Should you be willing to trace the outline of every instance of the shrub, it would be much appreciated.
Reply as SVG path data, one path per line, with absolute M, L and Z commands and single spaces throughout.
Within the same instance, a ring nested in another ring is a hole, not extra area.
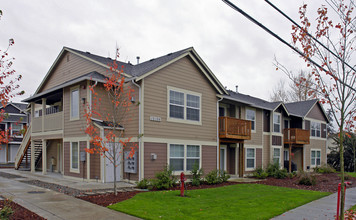
M 298 184 L 303 185 L 307 185 L 309 186 L 314 185 L 316 184 L 316 180 L 315 175 L 312 175 L 309 173 L 303 171 L 301 172 L 300 173 L 298 178 Z
M 155 174 L 156 180 L 155 178 L 152 182 L 153 186 L 154 187 L 158 189 L 168 189 L 174 186 L 177 180 L 175 176 L 173 176 L 173 171 L 167 166 L 165 166 L 164 170 L 160 172 Z
M 268 173 L 266 172 L 261 168 L 257 168 L 253 173 L 253 176 L 259 179 L 264 179 L 268 177 Z
M 192 176 L 192 185 L 194 186 L 198 186 L 200 185 L 202 180 L 201 177 L 203 174 L 203 170 L 201 169 L 199 169 L 199 165 L 196 163 L 195 163 L 191 172 Z
M 14 212 L 10 206 L 11 200 L 6 199 L 4 203 L 4 204 L 3 208 L 0 208 L 0 219 L 3 220 L 8 220 L 10 217 Z
M 319 173 L 334 173 L 337 171 L 329 165 L 325 164 L 319 167 L 315 167 L 314 169 L 314 172 Z
M 230 178 L 230 174 L 229 176 L 226 171 L 224 171 L 220 170 L 219 174 L 219 178 L 218 176 L 220 183 L 224 182 L 228 182 L 226 181 Z
M 288 173 L 286 169 L 283 169 L 279 170 L 275 171 L 273 178 L 274 177 L 278 179 L 285 179 L 288 175 Z
M 275 176 L 275 173 L 279 171 L 279 164 L 277 163 L 272 163 L 268 164 L 268 165 L 266 169 L 266 173 L 267 171 L 268 176 L 273 177 Z
M 292 179 L 293 178 L 298 175 L 297 174 L 294 170 L 293 172 L 292 172 L 288 174 L 288 178 Z
M 207 183 L 207 184 L 212 185 L 220 183 L 220 180 L 218 176 L 218 170 L 214 170 L 210 172 L 206 175 L 205 179 Z
M 147 179 L 143 178 L 145 179 L 143 179 L 137 183 L 137 188 L 143 189 L 147 189 L 151 186 L 151 182 Z

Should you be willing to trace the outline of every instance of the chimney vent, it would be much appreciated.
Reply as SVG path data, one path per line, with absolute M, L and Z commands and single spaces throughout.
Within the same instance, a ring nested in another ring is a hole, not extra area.
M 136 57 L 137 61 L 137 64 L 139 64 L 140 56 L 138 56 Z
M 236 93 L 238 93 L 238 85 L 235 86 L 236 90 Z

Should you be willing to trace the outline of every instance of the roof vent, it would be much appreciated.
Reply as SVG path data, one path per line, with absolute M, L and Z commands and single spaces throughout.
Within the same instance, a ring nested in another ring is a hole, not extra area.
M 152 61 L 156 59 L 154 58 L 150 60 L 148 61 Z
M 237 94 L 238 92 L 238 85 L 235 86 L 236 92 Z
M 169 53 L 169 54 L 166 55 L 168 56 L 173 55 L 171 54 L 173 53 Z
M 91 53 L 87 51 L 88 52 L 84 52 L 87 54 L 91 54 Z
M 136 57 L 137 61 L 137 64 L 139 64 L 140 56 L 138 56 Z

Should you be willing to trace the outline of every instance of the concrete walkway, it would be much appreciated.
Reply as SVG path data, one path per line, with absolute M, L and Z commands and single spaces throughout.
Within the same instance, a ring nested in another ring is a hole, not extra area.
M 294 209 L 272 219 L 275 220 L 321 220 L 319 219 L 326 220 L 334 220 L 336 215 L 337 199 L 337 193 L 336 193 L 315 201 L 309 203 Z M 345 209 L 346 210 L 350 208 L 356 204 L 356 188 L 349 188 L 346 190 Z
M 42 175 L 32 175 L 27 171 L 25 176 L 22 172 L 22 178 L 8 178 L 0 177 L 0 195 L 4 197 L 9 198 L 20 205 L 30 210 L 47 219 L 66 219 L 70 220 L 93 219 L 124 219 L 133 220 L 138 218 L 131 216 L 102 207 L 61 193 L 20 182 L 20 180 L 28 180 L 39 179 L 36 177 Z M 96 189 L 101 189 L 108 188 L 108 185 L 103 184 L 91 183 L 86 184 L 84 183 L 79 183 L 72 180 L 67 180 L 63 178 L 62 183 L 55 180 L 56 184 L 66 184 L 70 187 L 76 186 L 77 189 L 88 189 L 89 184 Z M 10 171 L 2 169 L 0 171 L 16 175 L 21 174 L 21 171 Z M 51 178 L 48 176 L 42 176 L 40 180 L 43 181 L 43 178 Z M 80 188 L 80 184 L 84 185 Z

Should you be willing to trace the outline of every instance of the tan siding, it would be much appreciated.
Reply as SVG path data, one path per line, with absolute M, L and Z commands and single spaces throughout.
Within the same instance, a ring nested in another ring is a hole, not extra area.
M 263 167 L 266 168 L 270 161 L 270 155 L 271 151 L 270 148 L 271 150 L 270 143 L 270 135 L 263 135 L 264 140 L 263 149 Z
M 309 118 L 316 119 L 324 121 L 326 121 L 326 118 L 325 118 L 323 113 L 318 104 L 316 104 L 311 110 L 306 117 Z
M 47 148 L 47 170 L 50 171 L 51 171 L 51 159 L 52 157 L 56 159 L 55 160 L 56 164 L 53 166 L 53 170 L 54 172 L 58 172 L 58 167 L 59 163 L 58 156 L 58 143 L 62 142 L 59 140 L 50 140 L 48 145 Z
M 39 93 L 43 91 L 47 90 L 70 80 L 89 73 L 93 71 L 96 71 L 102 74 L 106 74 L 107 69 L 96 64 L 92 62 L 86 60 L 76 55 L 66 52 L 63 57 L 64 59 L 58 61 L 57 66 L 53 69 L 51 74 L 39 92 Z M 69 63 L 66 57 L 69 53 Z
M 80 108 L 79 114 L 80 118 L 77 120 L 70 121 L 70 88 L 72 87 L 68 87 L 64 89 L 63 97 L 63 101 L 64 129 L 64 137 L 71 137 L 86 136 L 85 132 L 84 131 L 86 124 L 86 120 L 84 116 L 84 107 L 81 101 L 83 97 L 84 98 L 87 99 L 87 91 L 86 82 L 82 82 L 82 83 L 76 85 L 80 85 L 79 90 L 80 101 L 79 104 L 79 110 Z
M 262 167 L 262 153 L 263 153 L 262 149 L 258 148 L 256 150 L 256 168 L 258 168 Z
M 217 124 L 216 115 L 217 117 L 216 107 L 217 99 L 215 90 L 206 78 L 196 67 L 189 58 L 184 58 L 176 62 L 151 75 L 144 79 L 144 137 L 150 137 L 171 138 L 193 140 L 216 141 L 216 122 Z M 172 122 L 167 122 L 167 85 L 177 88 L 183 89 L 202 94 L 201 100 L 202 104 L 201 114 L 202 116 L 202 126 L 198 125 L 194 125 Z M 161 122 L 150 121 L 150 116 L 156 116 L 161 118 Z
M 293 157 L 292 155 L 292 160 L 297 166 L 297 170 L 299 170 L 303 168 L 302 162 L 303 160 L 303 148 L 299 148 L 298 146 L 298 148 L 294 147 L 293 149 L 292 147 L 292 151 L 294 155 Z
M 92 154 L 90 154 L 90 179 L 101 179 L 100 170 L 100 154 L 96 153 Z M 93 144 L 90 144 L 90 148 L 94 148 Z
M 311 149 L 320 149 L 321 151 L 321 164 L 326 164 L 326 139 L 324 140 L 310 139 L 310 144 L 308 145 L 304 145 L 305 157 L 305 170 L 306 168 L 306 167 L 311 165 Z
M 205 175 L 212 171 L 212 170 L 216 170 L 217 162 L 217 147 L 215 146 L 204 146 L 203 144 L 202 149 L 202 166 Z
M 145 163 L 144 172 L 144 177 L 150 179 L 155 177 L 155 173 L 162 171 L 167 164 L 167 144 L 165 143 L 153 143 L 145 142 L 144 145 L 144 165 Z M 151 154 L 153 153 L 157 155 L 157 159 L 155 160 L 151 160 Z
M 251 140 L 246 140 L 245 143 L 247 145 L 256 145 L 260 146 L 262 145 L 263 127 L 263 111 L 260 109 L 255 109 L 256 111 L 256 120 L 255 131 L 252 131 L 251 134 Z M 243 119 L 246 119 L 246 107 L 242 107 L 242 115 Z

